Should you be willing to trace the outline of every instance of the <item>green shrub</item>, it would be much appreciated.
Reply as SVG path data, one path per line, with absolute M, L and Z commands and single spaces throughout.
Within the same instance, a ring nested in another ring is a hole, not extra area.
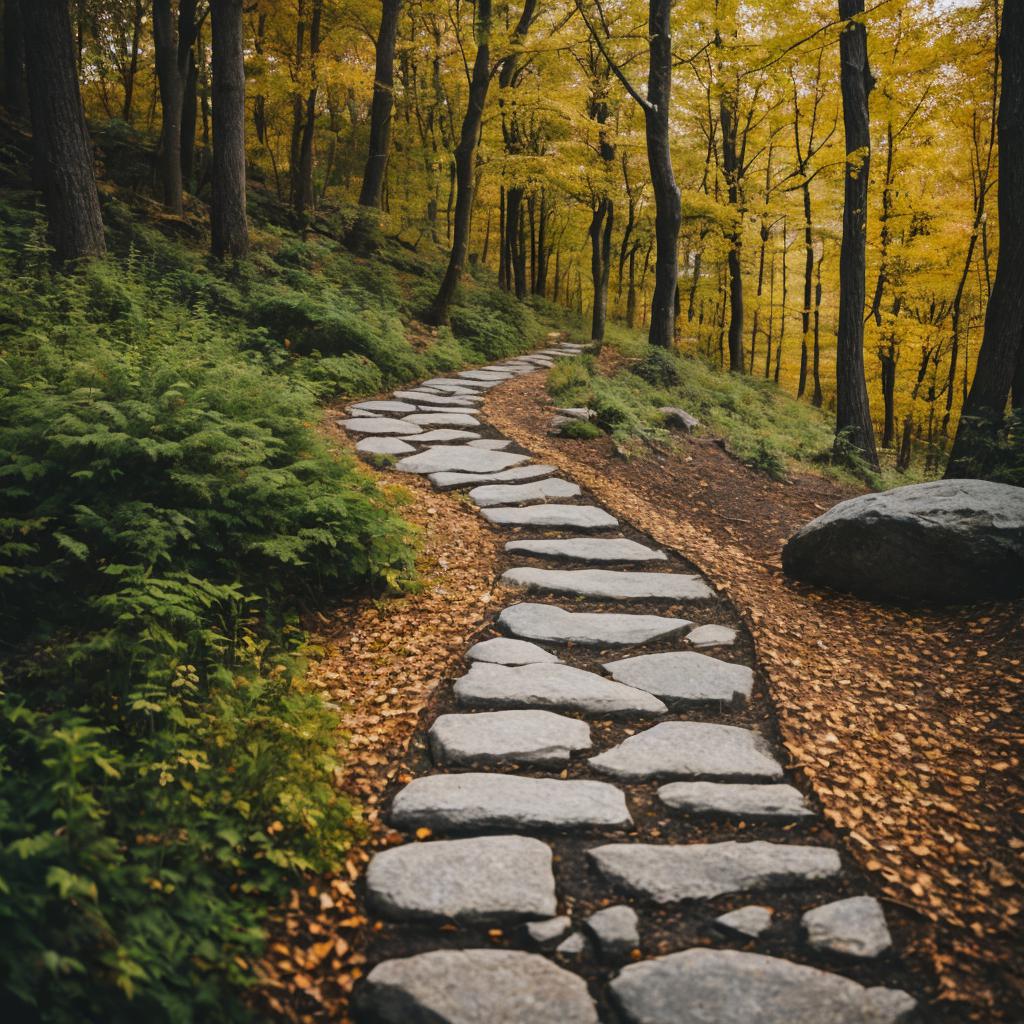
M 377 393 L 384 389 L 383 376 L 377 366 L 364 356 L 351 354 L 334 357 L 321 357 L 318 353 L 306 357 L 293 360 L 291 366 L 293 377 L 307 384 L 316 398 L 327 401 L 342 397 L 354 397 Z
M 649 352 L 640 360 L 630 367 L 630 372 L 653 386 L 664 388 L 676 386 L 681 382 L 682 377 L 677 358 L 662 349 L 651 348 Z
M 465 289 L 461 303 L 454 306 L 451 312 L 451 328 L 455 337 L 468 343 L 483 361 L 494 360 L 523 352 L 532 347 L 540 337 L 540 328 L 530 309 L 510 294 L 499 289 L 479 285 Z
M 592 439 L 603 435 L 601 428 L 594 423 L 586 420 L 573 419 L 561 425 L 558 432 L 562 437 L 584 440 Z
M 586 357 L 567 359 L 559 359 L 548 372 L 547 381 L 547 391 L 561 405 L 589 405 L 590 385 L 593 377 L 590 360 Z

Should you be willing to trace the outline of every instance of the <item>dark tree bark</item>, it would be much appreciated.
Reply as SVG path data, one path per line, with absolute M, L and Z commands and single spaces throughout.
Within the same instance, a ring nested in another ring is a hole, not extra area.
M 316 108 L 318 94 L 315 61 L 320 49 L 323 0 L 313 0 L 309 32 L 309 56 L 312 72 L 313 83 L 301 107 L 301 126 L 298 135 L 297 163 L 293 169 L 293 206 L 296 214 L 302 221 L 314 201 L 313 180 L 313 161 Z
M 999 41 L 1002 75 L 998 120 L 998 210 L 1000 243 L 995 276 L 986 312 L 983 338 L 974 379 L 965 402 L 946 472 L 946 478 L 985 474 L 991 470 L 991 442 L 1003 422 L 1011 387 L 1018 402 L 1024 391 L 1024 3 L 1006 3 L 1004 7 Z
M 607 316 L 607 306 L 614 207 L 611 199 L 603 196 L 597 203 L 593 211 L 589 231 L 591 243 L 591 266 L 593 290 L 593 301 L 591 335 L 591 340 L 600 342 L 604 340 Z
M 846 152 L 843 229 L 840 257 L 840 286 L 836 376 L 837 436 L 858 449 L 867 463 L 877 469 L 878 461 L 868 399 L 863 358 L 866 256 L 866 230 L 870 156 L 869 95 L 874 83 L 868 64 L 866 27 L 863 22 L 864 0 L 839 0 L 839 17 L 845 22 L 840 37 L 841 82 Z
M 813 346 L 812 369 L 813 390 L 812 395 L 812 405 L 819 408 L 823 405 L 823 396 L 820 377 L 820 315 L 822 295 L 821 270 L 824 257 L 824 248 L 817 264 L 813 318 Z
M 93 163 L 93 155 L 80 95 L 68 0 L 21 0 L 21 10 L 36 168 L 40 177 L 47 209 L 50 234 L 58 259 L 62 261 L 101 255 L 106 251 Z
M 28 90 L 25 63 L 25 46 L 20 4 L 19 0 L 5 0 L 3 10 L 3 103 L 9 114 L 15 117 L 26 117 L 29 112 Z
M 248 253 L 249 241 L 246 213 L 245 106 L 245 80 L 243 54 L 242 0 L 211 0 L 213 141 L 211 219 L 213 255 L 218 258 L 242 258 Z
M 181 118 L 180 156 L 182 183 L 184 188 L 189 188 L 192 180 L 195 155 L 195 139 L 197 119 L 198 84 L 198 72 L 194 49 L 189 52 L 188 65 Z
M 737 116 L 735 95 L 727 90 L 723 90 L 720 101 L 720 118 L 722 130 L 722 157 L 730 207 L 737 213 L 736 225 L 728 233 L 729 250 L 727 260 L 729 284 L 729 298 L 730 312 L 728 333 L 729 367 L 731 372 L 744 373 L 743 333 L 744 307 L 742 269 L 742 219 L 739 213 L 740 201 L 739 187 L 740 161 L 737 150 Z
M 133 9 L 132 32 L 128 63 L 124 71 L 124 94 L 121 115 L 127 125 L 132 123 L 135 80 L 137 76 L 142 31 L 145 9 L 142 0 L 135 0 Z M 17 6 L 15 1 L 8 6 Z
M 402 0 L 382 0 L 382 19 L 376 45 L 374 90 L 371 107 L 369 148 L 359 200 L 360 205 L 377 208 L 381 205 L 384 178 L 390 150 L 391 124 L 394 95 L 394 59 L 401 6 Z

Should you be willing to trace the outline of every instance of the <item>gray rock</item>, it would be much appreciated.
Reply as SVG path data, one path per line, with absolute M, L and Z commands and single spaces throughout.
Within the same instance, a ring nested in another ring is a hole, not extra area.
M 503 637 L 496 637 L 485 641 L 478 642 L 470 648 L 466 655 L 467 659 L 508 666 L 514 666 L 544 663 L 556 663 L 560 660 L 553 654 L 530 642 Z
M 349 407 L 349 411 L 354 414 L 365 413 L 373 413 L 377 414 L 390 413 L 402 414 L 414 412 L 416 407 L 410 403 L 399 401 L 381 400 L 379 401 L 369 401 L 357 403 Z
M 696 429 L 700 426 L 700 421 L 685 410 L 679 407 L 665 406 L 658 409 L 659 413 L 661 413 L 667 425 L 679 428 L 686 432 L 690 432 Z
M 472 396 L 453 396 L 413 391 L 397 391 L 393 394 L 398 398 L 420 403 L 429 402 L 429 405 L 459 408 L 461 407 L 468 408 L 477 406 L 482 399 Z
M 511 446 L 512 441 L 503 439 L 481 439 L 469 442 L 471 446 L 489 450 L 503 450 Z
M 543 710 L 507 710 L 474 714 L 447 714 L 438 716 L 428 733 L 435 763 L 439 765 L 491 764 L 506 761 L 529 765 L 562 767 L 569 761 L 573 753 L 591 748 L 590 729 L 585 722 Z
M 595 569 L 573 570 L 551 570 L 532 568 L 513 568 L 503 573 L 502 580 L 507 583 L 538 591 L 573 594 L 604 599 L 633 600 L 651 599 L 698 600 L 713 596 L 712 590 L 697 576 L 671 573 L 649 573 Z
M 765 739 L 751 730 L 714 723 L 684 721 L 661 722 L 628 738 L 617 746 L 589 760 L 590 765 L 600 773 L 623 779 L 689 778 L 777 780 L 783 777 L 783 768 L 772 754 Z
M 527 526 L 545 528 L 606 529 L 618 526 L 618 520 L 602 509 L 596 506 L 580 506 L 560 504 L 541 504 L 515 508 L 507 507 L 484 509 L 481 514 L 490 522 L 496 525 L 513 526 Z
M 570 612 L 553 605 L 529 603 L 519 603 L 503 610 L 498 619 L 499 627 L 522 638 L 559 643 L 573 643 L 602 646 L 637 644 L 672 635 L 688 628 L 691 624 L 688 620 L 661 616 L 603 613 Z
M 692 899 L 705 899 L 736 892 L 784 888 L 837 877 L 841 871 L 840 859 L 835 850 L 822 847 L 787 845 L 763 841 L 743 842 L 728 841 L 718 843 L 681 845 L 609 844 L 591 849 L 588 854 L 603 875 L 629 893 L 642 896 L 663 904 Z
M 507 380 L 512 379 L 513 374 L 499 371 L 473 370 L 460 372 L 458 376 L 463 379 L 488 382 L 501 382 Z
M 610 984 L 612 995 L 627 1024 L 898 1024 L 907 1020 L 917 1003 L 903 990 L 864 986 L 842 976 L 760 954 L 705 948 L 695 948 L 626 966 Z
M 544 558 L 577 561 L 589 563 L 665 561 L 668 557 L 665 553 L 624 538 L 599 539 L 585 537 L 581 538 L 516 540 L 507 543 L 504 549 L 510 553 L 520 553 Z
M 422 433 L 421 427 L 413 423 L 381 416 L 371 417 L 361 417 L 339 420 L 338 425 L 353 433 L 377 435 L 395 435 L 402 436 Z
M 546 829 L 605 827 L 622 828 L 633 824 L 622 791 L 607 783 L 585 780 L 541 779 L 494 773 L 466 773 L 428 776 L 415 779 L 396 794 L 391 811 L 391 821 L 398 829 L 425 827 L 437 830 L 458 831 Z
M 493 452 L 467 446 L 433 446 L 417 454 L 401 460 L 396 467 L 400 471 L 423 474 L 431 474 L 449 472 L 490 473 L 506 470 L 528 460 L 530 456 L 500 452 Z
M 394 921 L 452 920 L 467 924 L 517 923 L 529 919 L 550 917 L 557 910 L 551 848 L 538 840 L 520 836 L 489 836 L 485 837 L 412 844 L 390 848 L 374 855 L 366 871 L 368 905 L 377 913 Z
M 658 797 L 669 807 L 692 814 L 705 815 L 717 815 L 744 819 L 788 822 L 814 817 L 814 811 L 807 807 L 802 794 L 794 787 L 785 784 L 763 785 L 736 783 L 693 782 L 675 782 L 659 787 Z
M 819 951 L 864 959 L 875 958 L 892 947 L 892 940 L 881 904 L 875 898 L 864 895 L 833 902 L 808 911 L 802 916 L 801 923 L 806 932 L 808 944 Z
M 729 646 L 733 644 L 737 637 L 736 631 L 728 627 L 715 624 L 710 624 L 697 627 L 687 634 L 687 643 L 696 648 L 704 648 L 718 646 Z
M 722 915 L 714 919 L 713 924 L 719 931 L 744 938 L 756 939 L 771 927 L 774 912 L 769 907 L 754 905 L 748 905 Z
M 550 948 L 560 942 L 572 928 L 572 922 L 569 917 L 563 915 L 546 920 L 528 923 L 525 927 L 526 934 L 533 944 L 543 949 Z
M 463 413 L 476 416 L 479 412 L 476 408 L 468 407 L 461 409 L 456 408 L 439 406 L 432 404 L 418 404 L 413 411 L 419 414 L 440 414 Z
M 551 478 L 524 484 L 495 484 L 476 487 L 469 491 L 469 496 L 479 507 L 511 506 L 534 502 L 545 502 L 553 498 L 570 498 L 579 496 L 580 490 L 578 485 L 559 478 Z
M 694 652 L 665 652 L 634 657 L 604 664 L 604 668 L 614 679 L 656 695 L 671 708 L 716 701 L 742 705 L 749 697 L 754 683 L 754 673 L 748 666 L 729 663 Z
M 428 431 L 415 437 L 415 443 L 420 444 L 459 443 L 474 444 L 482 436 L 478 433 L 460 429 L 442 428 Z
M 783 550 L 783 569 L 792 577 L 871 598 L 912 603 L 929 602 L 956 603 L 1024 595 L 1024 488 L 978 480 L 944 480 L 859 496 L 842 502 L 806 525 L 790 538 Z
M 370 971 L 356 1001 L 363 1020 L 369 1018 L 380 1024 L 563 1024 L 598 1024 L 598 1014 L 583 979 L 555 965 L 542 955 L 510 950 L 475 949 L 467 950 L 437 950 L 402 959 L 385 960 Z
M 585 922 L 585 927 L 595 942 L 602 959 L 609 961 L 620 961 L 628 958 L 632 950 L 639 947 L 640 941 L 638 926 L 638 915 L 633 908 L 623 904 L 605 908 L 592 914 Z
M 562 941 L 555 950 L 556 954 L 568 957 L 576 957 L 580 956 L 585 952 L 587 944 L 584 935 L 578 932 L 574 932 Z
M 423 382 L 424 386 L 430 387 L 445 393 L 459 393 L 464 394 L 477 392 L 489 389 L 492 385 L 491 383 L 474 381 L 462 378 L 433 378 L 427 381 Z
M 560 416 L 567 419 L 586 420 L 591 420 L 596 418 L 596 412 L 592 409 L 581 407 L 568 407 L 566 408 L 556 408 L 555 412 Z
M 556 467 L 544 463 L 535 465 L 521 466 L 503 471 L 487 472 L 433 472 L 428 478 L 437 490 L 445 491 L 467 486 L 471 487 L 484 484 L 527 480 L 548 476 L 556 471 Z
M 459 704 L 469 707 L 502 708 L 544 708 L 561 711 L 572 711 L 602 717 L 616 717 L 625 715 L 654 716 L 666 712 L 665 704 L 649 694 L 574 667 L 561 664 L 529 664 L 516 667 L 474 662 L 469 672 L 455 682 L 454 691 Z
M 476 417 L 468 413 L 453 412 L 445 413 L 414 413 L 404 417 L 404 421 L 420 426 L 443 427 L 454 427 L 458 428 L 465 427 L 480 427 L 480 422 Z
M 396 437 L 367 437 L 358 441 L 355 447 L 357 452 L 365 454 L 379 454 L 396 455 L 410 453 L 416 450 L 412 445 Z

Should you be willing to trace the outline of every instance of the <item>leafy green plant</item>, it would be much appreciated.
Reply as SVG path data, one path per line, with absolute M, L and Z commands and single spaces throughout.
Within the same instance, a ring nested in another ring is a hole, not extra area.
M 561 425 L 558 432 L 562 437 L 584 440 L 592 439 L 603 435 L 601 428 L 591 421 L 573 419 Z

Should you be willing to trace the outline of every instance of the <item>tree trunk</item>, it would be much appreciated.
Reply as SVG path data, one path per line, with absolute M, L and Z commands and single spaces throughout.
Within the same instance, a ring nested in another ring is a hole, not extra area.
M 758 266 L 758 274 L 755 305 L 750 343 L 750 372 L 753 376 L 755 368 L 756 347 L 757 335 L 759 327 L 761 303 L 763 295 L 764 274 L 767 244 L 770 236 L 768 225 L 762 217 L 759 231 L 760 243 Z
M 314 203 L 313 178 L 313 161 L 316 108 L 318 93 L 316 62 L 320 46 L 320 41 L 323 0 L 313 0 L 310 27 L 308 51 L 313 84 L 307 94 L 303 107 L 302 124 L 298 146 L 298 165 L 294 176 L 293 207 L 300 222 L 304 222 L 307 211 Z
M 133 10 L 132 33 L 128 65 L 124 78 L 124 96 L 121 113 L 123 122 L 130 125 L 132 121 L 135 79 L 137 75 L 142 29 L 145 11 L 143 0 L 135 0 Z M 7 0 L 6 6 L 17 7 L 17 0 Z
M 195 132 L 197 119 L 198 74 L 194 49 L 189 52 L 188 69 L 184 93 L 181 120 L 180 155 L 182 182 L 184 188 L 191 188 L 195 151 Z
M 839 13 L 845 24 L 840 36 L 841 84 L 843 102 L 846 158 L 842 239 L 840 257 L 840 286 L 836 378 L 836 436 L 857 448 L 870 466 L 878 468 L 878 461 L 867 393 L 863 357 L 867 205 L 870 155 L 869 96 L 873 83 L 868 63 L 866 27 L 863 22 L 864 0 L 839 0 Z
M 735 95 L 723 89 L 720 102 L 720 119 L 722 130 L 722 147 L 723 167 L 727 181 L 729 203 L 736 218 L 735 226 L 727 233 L 729 248 L 727 260 L 730 310 L 728 333 L 729 365 L 730 372 L 743 373 L 745 366 L 743 338 L 744 305 L 742 271 L 742 218 L 739 199 L 739 162 L 737 152 Z
M 91 148 L 80 95 L 68 0 L 21 0 L 21 10 L 36 167 L 39 173 L 46 203 L 50 234 L 58 259 L 62 261 L 101 255 L 106 251 Z
M 819 408 L 823 405 L 823 396 L 820 377 L 820 315 L 822 295 L 821 270 L 824 255 L 824 250 L 817 264 L 813 318 L 813 344 L 812 377 L 813 382 L 812 405 Z
M 25 63 L 25 41 L 19 0 L 4 0 L 3 23 L 3 104 L 12 117 L 26 117 L 29 112 L 28 90 Z
M 402 0 L 382 0 L 382 18 L 376 46 L 374 88 L 371 106 L 369 147 L 359 200 L 360 205 L 379 208 L 381 204 L 384 177 L 390 150 L 391 124 L 394 95 L 394 59 L 401 6 Z
M 211 224 L 213 255 L 218 258 L 242 258 L 248 253 L 249 241 L 246 214 L 245 105 L 245 80 L 243 54 L 242 0 L 211 0 L 212 38 L 212 72 L 213 140 Z
M 776 349 L 774 376 L 774 382 L 777 386 L 780 382 L 781 364 L 785 334 L 787 310 L 788 288 L 787 265 L 788 253 L 787 224 L 784 218 L 783 223 L 782 280 L 782 299 L 780 321 L 780 329 Z
M 1024 4 L 1008 3 L 1004 5 L 999 47 L 1003 72 L 998 117 L 998 189 L 999 247 L 995 277 L 986 312 L 983 339 L 971 388 L 965 401 L 945 477 L 949 478 L 983 474 L 991 470 L 991 442 L 1003 422 L 1009 393 L 1017 378 L 1024 376 L 1024 195 Z M 1017 396 L 1024 389 L 1018 383 Z
M 606 323 L 612 225 L 614 208 L 611 199 L 604 197 L 599 200 L 594 209 L 588 233 L 591 241 L 591 265 L 593 292 L 593 303 L 591 333 L 591 340 L 600 342 L 604 339 Z
M 801 323 L 802 333 L 800 370 L 797 397 L 802 397 L 806 390 L 807 377 L 808 349 L 812 310 L 811 306 L 812 298 L 814 267 L 814 251 L 811 214 L 811 197 L 810 184 L 806 179 L 802 186 L 804 214 L 804 255 L 803 304 L 801 315 Z
M 895 414 L 894 410 L 895 390 L 896 357 L 894 341 L 890 338 L 888 348 L 879 348 L 878 355 L 881 366 L 881 386 L 884 410 L 883 433 L 881 444 L 882 449 L 888 449 L 892 447 L 894 441 L 895 427 Z

